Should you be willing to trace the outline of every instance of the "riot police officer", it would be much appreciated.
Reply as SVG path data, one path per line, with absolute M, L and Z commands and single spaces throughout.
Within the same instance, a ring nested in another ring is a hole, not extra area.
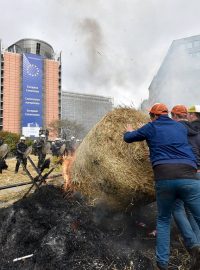
M 9 149 L 7 144 L 4 144 L 4 139 L 2 138 L 0 138 L 0 174 L 2 174 L 2 171 L 7 169 L 8 167 L 7 163 L 6 165 L 6 160 L 5 160 L 7 156 Z
M 46 136 L 43 134 L 42 134 L 39 139 L 36 146 L 38 158 L 38 169 L 41 169 L 44 163 L 46 155 L 45 150 L 44 152 L 45 146 L 45 142 Z
M 61 138 L 56 138 L 54 143 L 52 145 L 52 155 L 55 156 L 59 157 L 60 155 L 60 149 L 63 143 L 62 144 Z
M 20 142 L 17 144 L 16 149 L 16 158 L 17 160 L 15 168 L 15 173 L 18 173 L 19 167 L 22 162 L 25 167 L 26 167 L 27 163 L 27 158 L 24 158 L 24 154 L 26 150 L 28 147 L 25 142 L 26 140 L 24 136 L 21 136 L 20 138 Z
M 32 154 L 36 156 L 37 154 L 37 140 L 34 140 L 32 146 Z
M 74 136 L 72 136 L 69 141 L 68 139 L 66 142 L 66 151 L 67 155 L 73 155 L 75 151 L 76 147 L 76 140 Z

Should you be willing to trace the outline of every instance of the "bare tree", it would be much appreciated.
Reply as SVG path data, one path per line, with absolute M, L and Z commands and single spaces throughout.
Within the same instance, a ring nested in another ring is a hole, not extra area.
M 65 120 L 55 120 L 50 123 L 48 127 L 49 131 L 56 136 L 58 135 L 56 134 L 61 134 L 62 137 L 65 137 L 65 139 L 69 139 L 72 135 L 73 136 L 77 138 L 80 138 L 81 134 L 85 133 L 84 132 L 84 128 L 80 123 L 79 125 L 76 121 L 72 121 L 68 119 L 63 119 Z

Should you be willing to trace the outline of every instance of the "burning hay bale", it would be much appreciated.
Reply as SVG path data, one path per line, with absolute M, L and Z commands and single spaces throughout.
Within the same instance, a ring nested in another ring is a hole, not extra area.
M 130 108 L 118 108 L 111 112 L 110 112 L 90 131 L 76 151 L 76 158 L 73 167 L 73 181 L 77 184 L 77 188 L 79 189 L 92 200 L 97 201 L 104 201 L 115 208 L 127 207 L 130 203 L 135 204 L 144 204 L 153 200 L 154 199 L 153 178 L 153 174 L 148 156 L 149 154 L 148 148 L 145 142 L 139 142 L 132 144 L 128 144 L 123 141 L 123 133 L 127 124 L 130 123 L 136 129 L 148 121 L 147 117 L 137 110 Z

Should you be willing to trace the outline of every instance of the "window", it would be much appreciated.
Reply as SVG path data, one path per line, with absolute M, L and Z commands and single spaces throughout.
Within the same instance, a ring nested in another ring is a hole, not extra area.
M 193 53 L 189 53 L 190 58 L 191 57 L 194 57 L 194 54 Z
M 200 41 L 199 40 L 195 40 L 197 41 L 194 41 L 194 47 L 200 47 Z
M 40 43 L 36 43 L 36 54 L 40 54 Z
M 192 42 L 188 42 L 187 44 L 186 42 L 186 47 L 187 49 L 191 49 L 192 47 Z

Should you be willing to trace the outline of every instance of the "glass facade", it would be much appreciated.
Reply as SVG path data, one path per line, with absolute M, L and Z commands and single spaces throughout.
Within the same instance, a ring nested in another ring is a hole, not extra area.
M 62 120 L 67 119 L 71 121 L 75 121 L 83 126 L 85 135 L 106 113 L 112 110 L 113 102 L 112 98 L 100 96 L 84 94 L 69 92 L 62 91 L 62 110 L 61 118 Z
M 143 102 L 141 106 L 143 110 L 150 107 L 157 102 L 162 102 L 166 104 L 171 108 L 176 104 L 183 104 L 187 106 L 191 106 L 192 104 L 196 104 L 200 98 L 200 78 L 199 74 L 200 68 L 200 35 L 196 35 L 198 36 L 194 36 L 173 41 L 164 60 L 155 76 L 152 81 L 149 88 L 149 99 Z
M 49 59 L 54 59 L 54 52 L 52 46 L 47 43 L 43 41 L 35 39 L 22 39 L 17 42 L 9 47 L 8 46 L 8 50 L 9 52 L 22 53 L 30 53 L 37 54 Z

